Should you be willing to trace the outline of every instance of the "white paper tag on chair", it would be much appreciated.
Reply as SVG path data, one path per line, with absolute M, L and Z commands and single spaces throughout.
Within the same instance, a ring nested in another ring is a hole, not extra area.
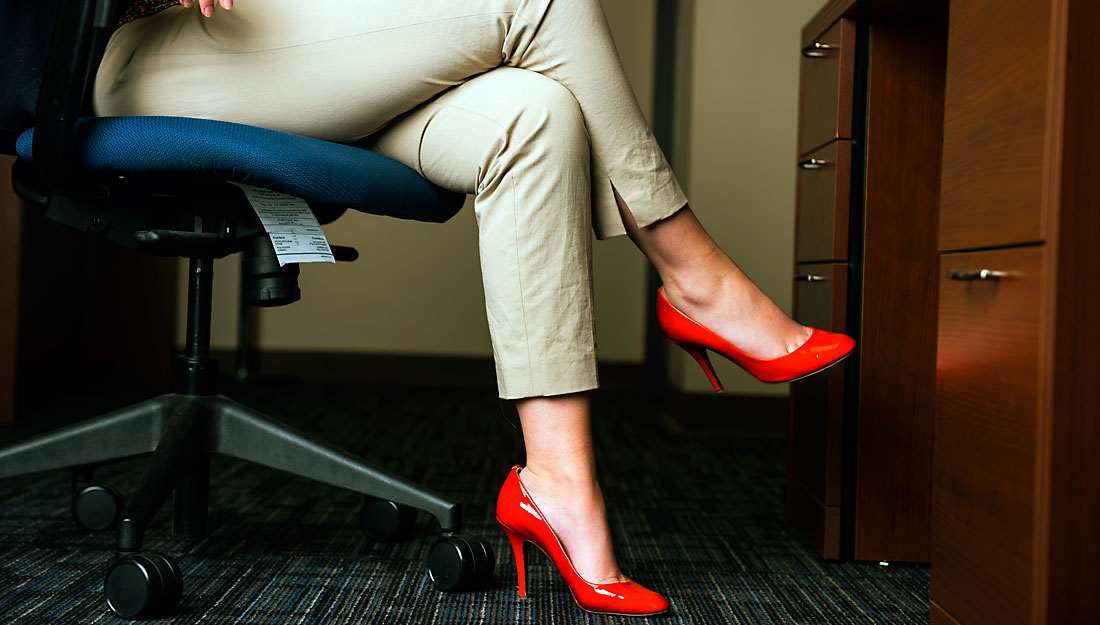
M 280 266 L 290 263 L 323 262 L 336 263 L 326 237 L 319 223 L 304 199 L 275 191 L 240 183 L 232 183 L 241 188 L 258 216 L 263 226 L 268 233 L 276 253 Z

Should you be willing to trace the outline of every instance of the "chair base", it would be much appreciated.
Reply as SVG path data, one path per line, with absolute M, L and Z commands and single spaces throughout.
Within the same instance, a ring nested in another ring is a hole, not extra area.
M 28 164 L 17 163 L 16 188 L 24 198 L 46 207 L 47 217 L 82 230 L 95 231 L 124 246 L 189 258 L 187 307 L 183 356 L 178 360 L 174 393 L 154 398 L 0 449 L 0 479 L 55 469 L 73 468 L 73 514 L 79 524 L 90 529 L 109 527 L 117 521 L 117 553 L 105 578 L 104 591 L 108 607 L 121 618 L 144 618 L 169 612 L 182 593 L 182 574 L 172 557 L 142 550 L 145 528 L 170 494 L 175 492 L 173 532 L 193 536 L 206 533 L 210 453 L 242 459 L 431 514 L 440 524 L 443 535 L 429 550 L 428 571 L 439 590 L 455 592 L 482 587 L 491 575 L 493 556 L 487 542 L 459 534 L 460 505 L 216 393 L 217 363 L 210 356 L 213 259 L 241 249 L 245 241 L 263 234 L 242 226 L 249 213 L 233 203 L 182 194 L 189 207 L 166 213 L 135 204 L 115 213 L 102 212 L 98 202 L 38 191 Z M 94 484 L 94 471 L 99 464 L 152 453 L 139 484 L 118 515 L 121 497 L 114 487 Z M 396 530 L 364 513 L 364 527 L 381 534 L 397 534 Z M 147 223 L 151 215 L 177 218 L 170 225 Z M 397 508 L 398 521 L 408 515 Z
M 245 460 L 367 495 L 363 519 L 370 517 L 370 502 L 387 501 L 407 519 L 407 507 L 426 511 L 439 521 L 443 535 L 431 546 L 426 561 L 430 578 L 444 593 L 481 589 L 492 575 L 494 557 L 488 543 L 478 537 L 459 534 L 460 505 L 389 472 L 220 395 L 192 395 L 172 393 L 154 398 L 16 444 L 0 451 L 0 479 L 54 469 L 73 468 L 73 512 L 77 523 L 88 529 L 105 529 L 117 517 L 117 551 L 106 572 L 104 594 L 108 608 L 124 619 L 154 618 L 171 613 L 183 590 L 183 577 L 176 560 L 169 555 L 142 550 L 145 528 L 171 492 L 175 492 L 173 532 L 195 538 L 207 532 L 210 454 L 216 453 Z M 145 454 L 152 453 L 140 482 L 117 516 L 120 495 L 113 486 L 93 482 L 97 465 Z M 364 531 L 380 525 L 364 521 Z
M 0 479 L 60 468 L 82 469 L 85 483 L 90 478 L 88 467 L 152 452 L 139 486 L 127 501 L 119 525 L 119 551 L 139 551 L 145 527 L 170 493 L 175 490 L 174 533 L 195 536 L 205 534 L 209 477 L 209 454 L 216 453 L 261 464 L 296 475 L 425 511 L 437 519 L 443 532 L 458 532 L 461 506 L 404 478 L 367 464 L 363 460 L 221 395 L 203 396 L 167 394 L 34 438 L 0 450 Z

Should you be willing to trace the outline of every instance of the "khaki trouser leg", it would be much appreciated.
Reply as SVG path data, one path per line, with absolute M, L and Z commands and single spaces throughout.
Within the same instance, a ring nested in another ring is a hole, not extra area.
M 100 115 L 176 115 L 237 121 L 350 144 L 372 135 L 377 148 L 415 168 L 440 186 L 476 193 L 486 300 L 502 395 L 516 397 L 563 393 L 595 386 L 588 236 L 577 233 L 578 224 L 593 228 L 601 238 L 625 233 L 611 189 L 614 183 L 642 227 L 673 214 L 686 202 L 638 107 L 615 52 L 598 0 L 328 0 L 307 5 L 257 0 L 235 0 L 234 9 L 207 20 L 195 10 L 174 8 L 124 26 L 114 35 L 98 74 L 93 103 Z M 465 133 L 479 112 L 484 116 L 484 137 Z M 520 84 L 547 100 L 545 107 L 510 84 Z M 424 131 L 416 147 L 406 137 L 414 127 Z M 577 155 L 576 138 L 587 144 L 587 154 Z M 519 74 L 498 70 L 502 65 L 521 69 Z M 460 115 L 458 101 L 470 109 Z M 586 175 L 577 175 L 582 160 Z
M 552 80 L 530 71 L 502 67 L 477 77 L 428 102 L 372 137 L 368 147 L 399 160 L 415 164 L 423 176 L 474 195 L 484 290 L 501 398 L 554 395 L 591 389 L 597 386 L 591 266 L 591 214 L 589 210 L 589 147 L 579 107 L 570 92 Z

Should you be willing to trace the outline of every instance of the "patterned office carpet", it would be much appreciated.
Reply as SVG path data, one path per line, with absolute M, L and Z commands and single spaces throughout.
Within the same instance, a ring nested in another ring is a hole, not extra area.
M 186 591 L 176 614 L 163 623 L 395 623 L 530 623 L 746 623 L 865 624 L 926 623 L 929 575 L 927 566 L 822 562 L 784 522 L 785 446 L 782 440 L 680 430 L 643 401 L 603 396 L 596 403 L 602 479 L 623 569 L 632 577 L 667 594 L 674 605 L 670 615 L 645 619 L 598 616 L 580 611 L 545 557 L 528 547 L 528 600 L 517 599 L 515 570 L 505 536 L 492 523 L 495 493 L 511 464 L 522 462 L 521 439 L 490 391 L 369 389 L 327 385 L 273 385 L 235 391 L 233 396 L 464 502 L 465 530 L 488 538 L 497 554 L 496 574 L 487 591 L 449 596 L 435 591 L 422 560 L 435 532 L 434 521 L 422 514 L 409 541 L 374 545 L 358 531 L 358 496 L 222 457 L 213 462 L 209 537 L 193 543 L 172 538 L 168 513 L 163 510 L 148 533 L 145 546 L 180 556 Z M 94 624 L 120 622 L 107 612 L 100 596 L 114 534 L 81 532 L 70 519 L 66 471 L 0 481 L 0 623 Z M 124 490 L 136 482 L 141 461 L 128 461 L 100 471 Z M 0 440 L 22 435 L 9 429 Z

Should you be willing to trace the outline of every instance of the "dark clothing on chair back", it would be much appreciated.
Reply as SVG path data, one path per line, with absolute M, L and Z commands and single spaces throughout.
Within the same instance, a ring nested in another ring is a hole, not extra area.
M 34 113 L 52 29 L 52 23 L 60 0 L 0 0 L 0 153 L 15 154 L 14 139 L 33 125 Z M 113 23 L 117 26 L 124 22 L 151 15 L 179 3 L 175 0 L 121 0 L 116 3 Z M 92 60 L 92 68 L 97 67 L 103 50 L 96 50 Z M 104 40 L 99 47 L 106 45 Z
M 57 0 L 0 0 L 0 153 L 14 154 L 15 137 L 33 125 L 34 111 L 49 41 L 52 22 L 58 4 Z

